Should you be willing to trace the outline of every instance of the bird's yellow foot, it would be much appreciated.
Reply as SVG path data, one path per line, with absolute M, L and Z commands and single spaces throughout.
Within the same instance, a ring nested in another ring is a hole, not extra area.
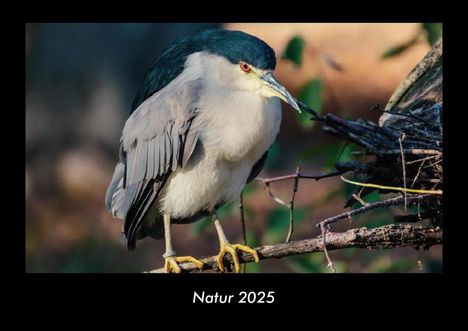
M 164 269 L 165 273 L 181 273 L 181 268 L 178 263 L 183 263 L 190 262 L 196 265 L 196 267 L 202 270 L 204 266 L 204 263 L 197 259 L 191 256 L 184 256 L 180 257 L 170 256 L 172 257 L 167 257 L 165 258 L 165 262 Z
M 232 256 L 234 267 L 235 272 L 238 273 L 240 272 L 240 265 L 238 257 L 236 250 L 240 250 L 250 254 L 254 257 L 256 264 L 260 261 L 257 252 L 253 249 L 245 245 L 237 244 L 223 243 L 221 245 L 220 252 L 217 256 L 217 262 L 220 270 L 223 272 L 225 271 L 223 260 L 224 255 L 228 253 Z

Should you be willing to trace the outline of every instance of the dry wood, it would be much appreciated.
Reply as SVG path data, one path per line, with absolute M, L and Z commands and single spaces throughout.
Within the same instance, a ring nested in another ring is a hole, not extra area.
M 435 245 L 441 244 L 443 231 L 440 227 L 434 228 L 415 227 L 407 225 L 389 225 L 373 229 L 359 228 L 350 230 L 342 233 L 332 232 L 327 233 L 326 246 L 329 251 L 338 249 L 351 248 L 374 249 L 383 249 L 409 246 L 422 247 L 426 248 Z M 323 252 L 322 237 L 264 246 L 255 248 L 261 260 L 317 252 Z M 217 271 L 216 256 L 200 260 L 205 263 L 204 270 L 213 270 Z M 253 262 L 253 256 L 239 252 L 239 263 L 248 263 Z M 196 271 L 196 267 L 191 263 L 186 263 L 181 265 L 184 272 L 192 272 Z M 164 273 L 162 268 L 148 272 L 151 273 Z M 233 263 L 229 255 L 225 260 L 231 263 Z M 228 262 L 224 264 L 228 267 Z

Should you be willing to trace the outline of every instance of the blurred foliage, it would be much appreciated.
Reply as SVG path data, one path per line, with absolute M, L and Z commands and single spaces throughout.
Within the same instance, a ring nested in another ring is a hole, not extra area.
M 356 159 L 351 153 L 355 151 L 361 150 L 357 145 L 341 142 L 336 142 L 332 143 L 309 147 L 310 148 L 305 148 L 297 154 L 296 158 L 296 162 L 303 162 L 312 159 L 316 160 L 321 164 L 323 164 L 324 171 L 331 171 L 335 170 L 335 164 L 340 161 L 350 161 Z
M 100 244 L 95 242 L 95 243 L 88 244 L 81 247 L 77 250 L 68 258 L 66 262 L 62 267 L 62 272 L 68 273 L 85 272 L 93 271 L 94 272 L 103 272 L 106 270 L 110 257 L 111 259 L 112 254 L 109 249 L 105 246 L 101 246 Z M 87 263 L 83 263 L 84 260 Z
M 367 213 L 354 218 L 353 223 L 359 223 L 359 226 L 364 226 L 364 225 L 368 228 L 375 228 L 393 223 L 393 218 L 391 213 L 389 209 L 383 208 L 375 209 L 368 212 Z M 365 201 L 367 202 L 367 198 Z
M 208 228 L 213 225 L 212 222 L 211 216 L 207 216 L 205 217 L 199 221 L 192 223 L 191 224 L 191 231 L 193 236 L 197 236 Z M 217 210 L 218 219 L 221 220 L 225 218 L 232 213 L 233 209 L 236 204 L 231 202 L 232 203 L 227 203 Z
M 409 49 L 409 48 L 417 43 L 419 39 L 419 35 L 417 35 L 417 36 L 401 44 L 394 46 L 391 47 L 384 52 L 382 56 L 384 59 L 393 57 L 399 55 L 405 51 Z
M 213 225 L 212 222 L 211 217 L 204 217 L 204 218 L 197 222 L 192 223 L 191 226 L 191 234 L 193 238 L 198 236 L 199 234 L 203 232 L 211 226 Z
M 436 259 L 430 258 L 425 264 L 423 261 L 423 270 L 426 269 L 425 271 L 430 272 L 442 272 L 442 260 L 440 259 Z
M 382 55 L 384 59 L 393 57 L 401 54 L 406 51 L 413 46 L 420 42 L 422 36 L 432 47 L 442 35 L 442 23 L 422 23 L 420 28 L 414 37 L 405 42 L 398 45 L 393 46 L 386 50 Z
M 290 213 L 289 209 L 282 207 L 277 207 L 268 214 L 266 221 L 267 225 L 267 229 L 262 238 L 262 244 L 267 245 L 282 242 L 286 239 L 286 235 L 288 231 L 289 227 L 289 223 Z M 305 209 L 296 207 L 294 210 L 294 224 L 297 225 L 301 222 L 307 218 L 308 211 Z
M 329 253 L 337 273 L 355 272 L 356 267 L 363 268 L 363 272 L 395 273 L 408 272 L 442 272 L 442 263 L 440 259 L 435 259 L 423 253 L 419 253 L 422 266 L 422 271 L 418 264 L 418 251 L 412 248 L 408 252 L 405 256 L 393 256 L 389 254 L 382 254 L 377 250 L 371 250 L 367 251 L 356 248 L 349 248 L 338 251 L 330 251 Z M 318 273 L 330 273 L 324 253 L 317 252 L 306 255 L 293 256 L 288 258 L 287 263 L 292 272 L 300 272 L 305 273 L 309 272 Z M 335 257 L 339 254 L 342 258 L 342 261 Z M 399 251 L 399 248 L 394 251 Z
M 372 260 L 368 266 L 371 270 L 375 270 L 375 272 L 385 273 L 394 272 L 402 272 L 410 269 L 414 269 L 417 263 L 417 258 L 410 259 L 406 258 L 397 259 L 393 259 L 388 255 L 382 255 Z
M 253 182 L 247 184 L 244 188 L 242 192 L 243 192 L 243 195 L 244 199 L 256 191 L 256 184 L 253 180 Z
M 40 255 L 33 260 L 27 261 L 27 272 L 50 272 L 50 270 L 62 273 L 78 273 L 95 272 L 93 273 L 109 272 L 109 266 L 118 263 L 120 268 L 114 271 L 121 272 L 142 272 L 138 268 L 143 262 L 140 256 L 131 256 L 134 263 L 130 264 L 126 263 L 122 263 L 124 259 L 122 259 L 122 251 L 116 250 L 115 247 L 106 241 L 92 240 L 88 240 L 77 247 L 70 251 L 61 252 L 52 265 L 47 260 L 45 256 Z
M 423 23 L 422 25 L 422 29 L 426 32 L 427 36 L 427 39 L 431 45 L 431 46 L 435 44 L 437 41 L 442 35 L 442 27 L 443 27 L 442 23 Z
M 256 233 L 253 231 L 247 228 L 246 233 L 246 242 L 252 247 L 257 247 L 261 245 L 260 240 Z M 256 273 L 261 272 L 261 263 L 250 263 L 245 265 L 246 271 L 246 272 L 251 273 Z
M 282 55 L 282 58 L 285 59 L 289 60 L 295 64 L 296 66 L 300 66 L 302 62 L 304 47 L 305 49 L 305 43 L 304 39 L 300 36 L 294 36 L 288 43 L 285 50 Z
M 327 272 L 326 267 L 326 263 L 324 254 L 310 254 L 306 255 L 293 256 L 288 259 L 288 264 L 291 269 L 295 272 L 311 272 L 318 273 Z
M 327 267 L 327 262 L 324 254 L 320 253 L 311 253 L 313 254 L 294 256 L 289 258 L 289 267 L 295 271 L 293 272 L 301 272 L 328 273 L 331 271 Z M 349 267 L 347 264 L 342 261 L 333 261 L 336 272 L 340 273 L 347 272 Z
M 255 247 L 261 245 L 261 241 L 257 234 L 253 231 L 249 229 L 247 229 L 246 232 L 246 242 L 250 245 Z
M 323 101 L 323 85 L 320 79 L 313 79 L 306 83 L 300 90 L 299 95 L 299 99 L 318 113 L 320 114 L 322 109 Z M 298 115 L 298 119 L 303 129 L 309 130 L 315 125 L 316 121 L 311 120 L 311 115 L 304 111 Z
M 353 161 L 355 158 L 352 153 L 353 152 L 361 149 L 356 145 L 345 142 L 338 142 L 332 147 L 330 154 L 327 155 L 326 165 L 330 170 L 334 169 L 335 164 L 338 162 Z
M 323 82 L 318 78 L 310 80 L 301 87 L 299 93 L 299 99 L 320 114 L 322 109 L 323 101 Z M 282 58 L 290 61 L 294 63 L 297 68 L 302 64 L 303 53 L 306 46 L 305 41 L 301 36 L 293 36 L 288 43 L 284 52 L 283 53 Z M 296 117 L 301 127 L 307 131 L 311 130 L 316 122 L 311 120 L 311 116 L 307 112 L 303 112 Z M 338 65 L 336 61 L 329 57 L 328 61 L 333 61 L 334 65 Z

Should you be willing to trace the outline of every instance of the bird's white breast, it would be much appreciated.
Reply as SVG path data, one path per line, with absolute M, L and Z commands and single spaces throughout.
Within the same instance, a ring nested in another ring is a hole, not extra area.
M 218 203 L 238 198 L 254 165 L 261 157 L 273 142 L 278 133 L 281 121 L 281 105 L 278 98 L 265 98 L 255 93 L 247 91 L 231 91 L 221 88 L 209 88 L 210 93 L 201 96 L 199 104 L 199 113 L 194 121 L 192 129 L 199 131 L 200 142 L 191 159 L 184 169 L 179 169 L 172 174 L 160 196 L 160 208 L 162 212 L 168 213 L 174 218 L 182 218 L 191 216 L 195 212 L 200 210 L 211 209 Z

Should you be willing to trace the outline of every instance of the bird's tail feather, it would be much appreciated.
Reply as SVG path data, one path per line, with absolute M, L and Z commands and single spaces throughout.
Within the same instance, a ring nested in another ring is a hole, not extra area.
M 124 230 L 127 241 L 127 247 L 129 251 L 135 249 L 139 233 L 144 223 L 147 214 L 159 193 L 161 189 L 164 185 L 168 177 L 167 173 L 159 182 L 154 179 L 150 180 L 141 194 L 136 199 L 136 200 L 129 209 L 125 216 L 124 226 Z

